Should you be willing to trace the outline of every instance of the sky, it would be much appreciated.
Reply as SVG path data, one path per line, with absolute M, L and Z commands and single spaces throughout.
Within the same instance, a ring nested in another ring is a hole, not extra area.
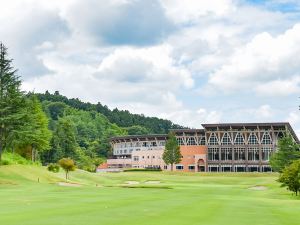
M 22 89 L 26 91 L 43 92 L 48 90 L 52 93 L 57 90 L 64 95 L 95 103 L 100 102 L 112 109 L 116 107 L 136 113 L 168 119 L 175 123 L 195 128 L 201 128 L 201 123 L 244 122 L 290 122 L 300 137 L 300 113 L 298 109 L 300 92 L 300 0 L 119 0 L 0 0 L 0 39 L 8 48 L 9 54 L 23 82 Z

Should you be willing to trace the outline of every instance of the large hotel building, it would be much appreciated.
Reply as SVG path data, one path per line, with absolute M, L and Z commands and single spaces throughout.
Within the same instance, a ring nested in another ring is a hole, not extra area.
M 174 170 L 178 171 L 193 172 L 266 172 L 272 171 L 269 162 L 270 156 L 276 151 L 278 140 L 282 137 L 287 134 L 291 135 L 295 142 L 300 143 L 295 133 L 289 123 L 225 123 L 223 124 L 201 124 L 205 129 L 188 129 L 172 130 L 176 135 L 182 158 L 179 164 L 174 165 Z M 135 136 L 129 136 L 115 137 L 111 139 L 111 143 L 113 150 L 113 158 L 107 160 L 106 164 L 98 168 L 99 171 L 104 170 L 118 170 L 126 168 L 160 168 L 163 170 L 170 170 L 171 166 L 164 163 L 162 157 L 167 139 L 167 135 L 139 135 Z

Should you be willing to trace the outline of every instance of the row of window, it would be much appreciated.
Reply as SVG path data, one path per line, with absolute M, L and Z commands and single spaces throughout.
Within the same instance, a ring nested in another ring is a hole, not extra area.
M 141 159 L 161 159 L 161 157 L 159 156 L 151 156 L 147 155 L 149 156 L 140 156 L 142 157 L 138 156 L 134 156 L 133 159 L 133 161 L 139 161 Z
M 154 141 L 152 142 L 147 141 L 143 142 L 135 142 L 121 143 L 117 143 L 116 142 L 115 147 L 119 148 L 136 147 L 152 147 L 161 146 L 165 146 L 165 141 L 160 141 L 158 142 Z
M 239 160 L 243 161 L 246 160 L 246 156 L 248 156 L 248 161 L 259 161 L 260 159 L 259 153 L 259 149 L 254 147 L 253 148 L 249 148 L 248 147 L 247 152 L 245 148 L 234 148 L 232 151 L 232 148 L 221 148 L 219 153 L 219 148 L 208 148 L 208 160 L 213 161 L 220 161 L 218 160 L 227 161 L 234 160 L 239 161 Z M 271 155 L 273 151 L 273 149 L 269 147 L 263 147 L 262 150 L 261 160 L 264 161 L 269 161 Z
M 246 143 L 244 136 L 240 133 L 237 133 L 233 141 L 232 138 L 229 134 L 230 133 L 225 133 L 221 139 L 221 145 L 233 145 L 231 144 L 240 145 L 245 145 Z M 259 144 L 258 138 L 255 133 L 251 133 L 248 138 L 247 143 L 251 145 L 255 145 Z M 272 139 L 270 133 L 265 132 L 262 137 L 261 142 L 261 144 L 272 144 Z M 219 145 L 219 140 L 216 134 L 214 133 L 212 133 L 209 138 L 208 143 L 210 145 Z

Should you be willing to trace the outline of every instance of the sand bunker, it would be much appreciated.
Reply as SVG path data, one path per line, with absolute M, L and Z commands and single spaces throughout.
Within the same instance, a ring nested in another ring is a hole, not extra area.
M 127 181 L 124 183 L 132 185 L 139 184 L 141 182 L 135 181 Z
M 267 187 L 263 186 L 254 186 L 247 189 L 253 190 L 255 190 L 262 191 L 267 190 Z
M 147 181 L 144 183 L 149 184 L 160 184 L 162 182 L 158 181 L 153 181 L 155 180 L 151 181 Z
M 81 187 L 81 185 L 76 183 L 69 183 L 63 182 L 59 182 L 58 185 L 60 186 L 75 187 Z

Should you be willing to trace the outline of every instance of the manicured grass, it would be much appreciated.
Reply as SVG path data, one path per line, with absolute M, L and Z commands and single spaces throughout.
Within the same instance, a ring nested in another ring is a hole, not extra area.
M 58 182 L 64 182 L 64 173 L 57 174 L 51 173 L 44 168 L 36 166 L 23 166 L 13 165 L 0 167 L 0 224 L 11 225 L 98 225 L 102 224 L 139 225 L 143 224 L 152 225 L 180 225 L 184 224 L 223 225 L 290 225 L 300 224 L 300 198 L 295 197 L 284 189 L 279 187 L 276 174 L 196 174 L 155 172 L 132 172 L 120 173 L 92 174 L 82 171 L 71 173 L 72 182 L 82 184 L 82 187 L 70 187 L 57 185 Z M 254 186 L 264 186 L 267 190 L 250 190 Z

